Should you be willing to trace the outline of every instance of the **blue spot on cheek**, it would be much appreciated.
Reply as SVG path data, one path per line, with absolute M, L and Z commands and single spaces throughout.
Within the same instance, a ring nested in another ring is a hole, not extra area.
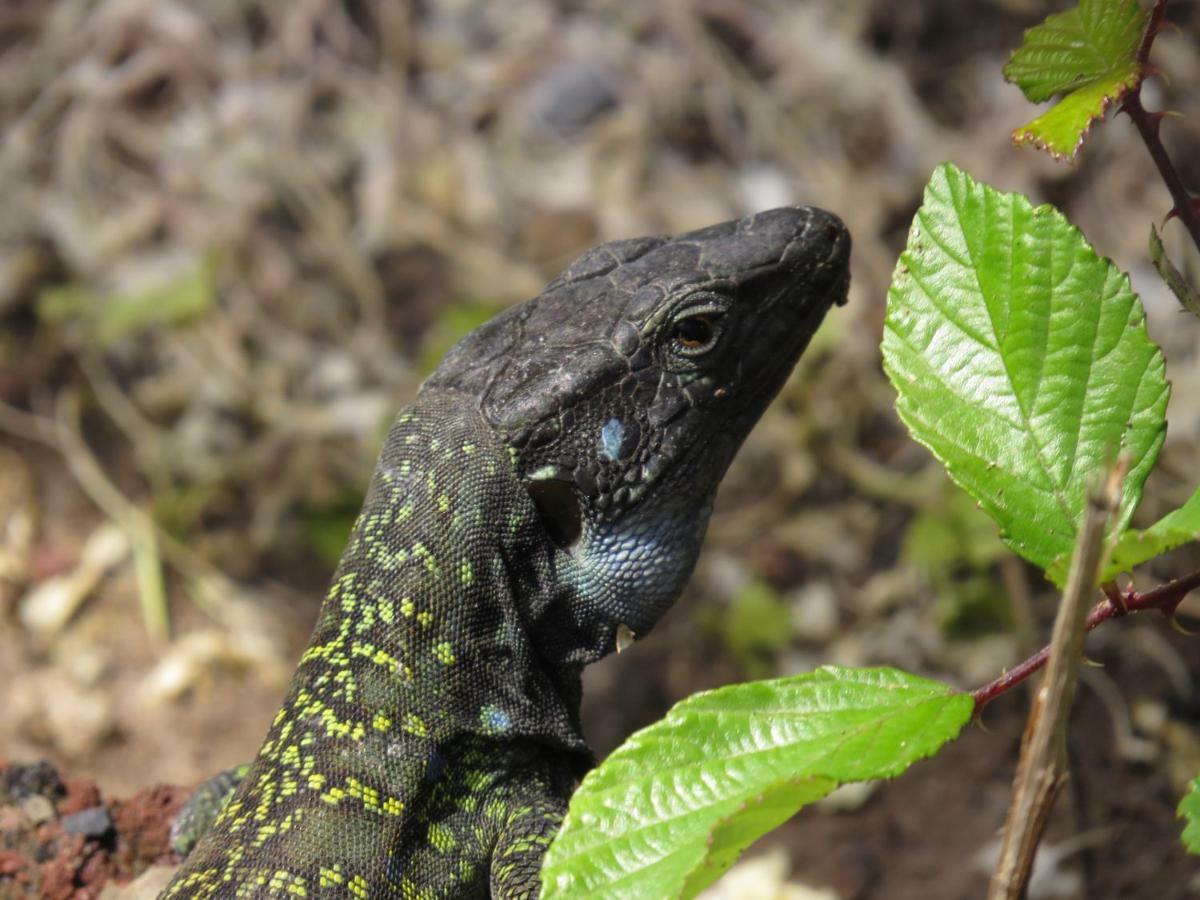
M 512 726 L 511 720 L 508 714 L 502 710 L 492 705 L 487 705 L 481 711 L 481 720 L 486 733 L 494 734 L 508 731 Z
M 614 418 L 607 421 L 602 427 L 600 434 L 600 455 L 610 461 L 616 461 L 621 457 L 622 445 L 624 438 L 625 431 L 623 423 L 619 420 Z

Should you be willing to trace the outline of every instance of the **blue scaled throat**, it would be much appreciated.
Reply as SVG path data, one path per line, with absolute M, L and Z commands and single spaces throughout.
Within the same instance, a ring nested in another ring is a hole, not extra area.
M 176 844 L 191 851 L 163 895 L 169 898 L 301 897 L 414 898 L 536 898 L 541 860 L 579 779 L 593 762 L 579 725 L 581 669 L 614 650 L 619 635 L 644 637 L 677 597 L 693 569 L 716 490 L 735 452 L 783 383 L 831 304 L 845 301 L 850 239 L 838 218 L 815 208 L 780 208 L 673 237 L 626 239 L 592 248 L 534 298 L 497 316 L 455 345 L 386 437 L 364 505 L 287 693 L 254 763 L 207 781 L 176 824 Z

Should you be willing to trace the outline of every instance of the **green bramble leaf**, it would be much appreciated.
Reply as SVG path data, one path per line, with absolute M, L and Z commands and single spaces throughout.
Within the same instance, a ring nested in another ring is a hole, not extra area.
M 973 699 L 944 685 L 894 670 L 826 667 L 801 676 L 735 685 L 695 695 L 677 704 L 663 720 L 637 733 L 587 776 L 573 797 L 562 830 L 549 849 L 542 871 L 543 898 L 691 897 L 718 878 L 751 842 L 842 783 L 892 777 L 956 737 L 973 712 Z
M 1005 78 L 1019 87 L 1030 101 L 1038 103 L 1062 94 L 1060 102 L 1043 115 L 1013 131 L 1014 143 L 1033 143 L 1060 159 L 1073 158 L 1092 124 L 1112 105 L 1138 86 L 1145 73 L 1136 55 L 1147 17 L 1135 0 L 1081 0 L 1078 6 L 1048 17 L 1042 24 L 1026 31 L 1022 46 L 1015 51 L 1004 71 Z
M 1144 562 L 1191 541 L 1200 539 L 1200 488 L 1184 504 L 1146 529 L 1139 531 L 1130 531 L 1123 534 L 1102 574 L 1101 580 L 1107 580 L 1122 572 L 1129 572 Z
M 1180 803 L 1178 809 L 1178 815 L 1185 819 L 1186 823 L 1182 835 L 1182 842 L 1189 853 L 1200 854 L 1200 777 L 1192 782 L 1189 790 Z
M 898 393 L 897 409 L 913 436 L 943 462 L 952 478 L 1000 525 L 1002 539 L 1018 554 L 1045 569 L 1070 556 L 1090 480 L 1123 452 L 1131 461 L 1113 531 L 1125 530 L 1164 439 L 1168 389 L 1161 352 L 1146 334 L 1143 309 L 1126 276 L 1109 261 L 1098 257 L 1077 229 L 1050 206 L 1033 207 L 1023 195 L 1001 193 L 947 164 L 934 171 L 889 288 L 883 345 L 884 366 Z M 1067 568 L 1060 564 L 1046 574 L 1061 585 Z

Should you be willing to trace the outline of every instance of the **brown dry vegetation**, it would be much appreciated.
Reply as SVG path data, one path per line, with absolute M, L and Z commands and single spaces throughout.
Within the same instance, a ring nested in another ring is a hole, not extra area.
M 948 158 L 990 183 L 1056 203 L 1135 279 L 1174 383 L 1167 445 L 1138 520 L 1147 521 L 1178 503 L 1200 482 L 1200 323 L 1183 315 L 1148 267 L 1145 234 L 1170 203 L 1127 121 L 1104 125 L 1072 168 L 1010 146 L 1007 135 L 1031 110 L 999 70 L 1023 29 L 1048 11 L 1036 0 L 576 2 L 233 0 L 13 0 L 0 8 L 0 760 L 51 759 L 73 778 L 95 778 L 107 796 L 127 796 L 155 782 L 186 784 L 253 755 L 310 625 L 388 420 L 455 336 L 498 309 L 529 296 L 581 249 L 602 239 L 689 228 L 785 202 L 815 203 L 842 214 L 856 238 L 853 288 L 729 474 L 693 586 L 655 635 L 588 675 L 587 730 L 601 753 L 691 691 L 746 677 L 802 671 L 824 662 L 894 665 L 974 687 L 1044 638 L 1055 597 L 1038 575 L 1000 553 L 957 554 L 936 574 L 913 556 L 913 522 L 955 533 L 964 514 L 936 464 L 898 425 L 877 353 L 889 276 L 929 171 Z M 1177 841 L 1173 805 L 1200 765 L 1200 653 L 1156 619 L 1107 625 L 1093 639 L 1073 737 L 1075 777 L 1057 812 L 1039 896 L 1183 898 L 1200 894 L 1200 881 Z M 766 843 L 784 856 L 783 874 L 846 899 L 981 896 L 988 848 L 1002 819 L 1023 712 L 1017 695 L 989 709 L 987 724 L 892 785 L 801 816 Z M 1147 100 L 1182 111 L 1165 129 L 1188 184 L 1200 185 L 1200 43 L 1194 11 L 1180 2 L 1154 51 L 1171 84 L 1153 83 Z M 1146 573 L 1146 584 L 1200 564 L 1200 552 L 1184 549 Z M 1171 225 L 1167 250 L 1187 256 Z

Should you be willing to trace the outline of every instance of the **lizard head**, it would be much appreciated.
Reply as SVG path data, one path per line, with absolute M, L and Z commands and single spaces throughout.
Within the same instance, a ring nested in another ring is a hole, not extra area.
M 639 637 L 649 630 L 678 596 L 694 565 L 719 481 L 741 443 L 787 377 L 831 304 L 844 302 L 848 285 L 849 235 L 838 218 L 817 208 L 780 208 L 673 237 L 654 237 L 608 242 L 587 252 L 534 298 L 499 315 L 453 348 L 425 386 L 465 391 L 475 397 L 481 413 L 510 451 L 519 477 L 537 506 L 549 535 L 563 553 L 560 569 L 577 587 L 571 620 L 603 635 L 596 653 L 609 651 L 620 625 Z

